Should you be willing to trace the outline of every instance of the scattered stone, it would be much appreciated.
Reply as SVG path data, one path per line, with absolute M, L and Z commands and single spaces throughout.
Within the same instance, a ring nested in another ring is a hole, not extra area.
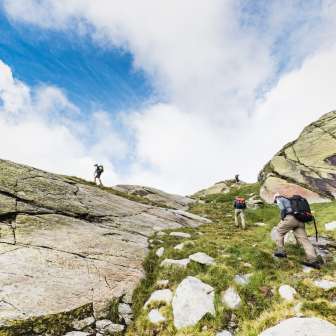
M 113 322 L 109 320 L 105 319 L 104 320 L 100 320 L 96 321 L 96 328 L 99 332 L 100 331 L 104 329 L 108 326 L 112 324 L 113 324 Z
M 157 290 L 153 292 L 148 300 L 146 301 L 145 306 L 146 308 L 150 303 L 157 302 L 163 302 L 166 304 L 170 304 L 172 300 L 173 296 L 173 294 L 171 290 L 169 289 L 163 289 L 161 290 Z
M 191 235 L 189 233 L 181 232 L 172 232 L 168 235 L 181 238 L 191 238 Z
M 189 259 L 193 261 L 197 262 L 201 264 L 207 265 L 211 265 L 214 264 L 214 259 L 206 254 L 202 252 L 198 252 L 189 256 Z
M 238 293 L 234 287 L 230 287 L 224 292 L 223 292 L 221 297 L 222 303 L 229 307 L 231 309 L 236 309 L 240 307 L 241 303 L 241 299 Z
M 313 271 L 314 269 L 311 267 L 310 267 L 303 265 L 302 270 L 304 273 L 309 273 Z
M 73 329 L 78 330 L 78 331 L 90 326 L 94 324 L 95 322 L 94 316 L 93 318 L 92 316 L 81 320 L 76 320 L 72 322 L 72 325 Z
M 119 318 L 123 320 L 126 324 L 127 325 L 129 325 L 131 322 L 133 318 L 133 314 L 132 309 L 129 304 L 121 303 L 118 306 L 118 308 Z
M 160 265 L 164 267 L 171 266 L 175 266 L 185 268 L 190 263 L 190 259 L 188 258 L 184 259 L 177 260 L 171 259 L 166 259 L 162 261 Z
M 290 318 L 281 322 L 275 326 L 268 329 L 261 333 L 259 336 L 314 336 L 336 336 L 336 326 L 329 322 L 318 318 L 303 318 L 293 317 L 295 318 Z
M 218 336 L 232 336 L 231 332 L 227 331 L 228 330 L 224 330 L 219 332 L 215 335 Z
M 156 252 L 156 256 L 160 258 L 161 257 L 163 256 L 165 250 L 164 247 L 160 247 Z
M 326 250 L 329 248 L 336 248 L 336 241 L 326 237 L 319 236 L 317 243 L 315 237 L 309 237 L 309 239 L 314 246 Z
M 254 274 L 250 273 L 248 274 L 238 275 L 237 274 L 234 278 L 235 283 L 239 285 L 242 285 L 243 286 L 248 284 L 250 280 L 250 277 Z
M 243 265 L 245 267 L 252 268 L 252 265 L 250 263 L 246 262 L 244 262 Z
M 158 231 L 156 235 L 160 237 L 165 236 L 168 234 L 162 231 L 159 231 L 159 233 Z
M 325 230 L 327 231 L 331 231 L 336 230 L 336 221 L 335 221 L 325 224 Z
M 214 288 L 194 277 L 188 276 L 178 286 L 172 303 L 173 307 L 174 324 L 177 329 L 184 327 L 195 325 L 205 314 L 209 313 L 213 315 L 215 314 L 214 299 Z
M 257 226 L 262 227 L 264 227 L 268 225 L 262 222 L 258 222 L 254 224 Z
M 115 324 L 113 323 L 109 325 L 103 330 L 103 334 L 106 335 L 114 335 L 118 333 L 123 332 L 125 330 L 125 326 L 120 324 Z
M 133 290 L 129 290 L 122 298 L 122 302 L 128 304 L 132 304 L 132 302 Z
M 185 244 L 186 243 L 181 243 L 177 245 L 173 248 L 177 250 L 182 250 L 184 248 Z
M 296 294 L 296 290 L 292 287 L 288 285 L 281 285 L 279 288 L 279 293 L 282 298 L 287 301 L 291 301 L 294 300 L 294 295 Z
M 65 336 L 89 336 L 90 334 L 86 332 L 76 331 L 71 331 L 73 332 L 69 332 L 64 335 Z
M 158 309 L 153 309 L 149 312 L 148 317 L 149 321 L 154 324 L 159 324 L 157 323 L 165 322 L 166 320 L 166 318 L 162 315 Z
M 161 289 L 167 288 L 169 285 L 169 280 L 158 280 L 155 285 L 156 288 Z
M 300 302 L 294 306 L 293 309 L 296 316 L 297 317 L 302 317 L 305 315 L 302 313 L 302 309 L 303 305 L 302 302 Z
M 336 282 L 334 281 L 323 279 L 319 280 L 315 280 L 314 283 L 316 286 L 325 290 L 328 290 L 336 287 Z

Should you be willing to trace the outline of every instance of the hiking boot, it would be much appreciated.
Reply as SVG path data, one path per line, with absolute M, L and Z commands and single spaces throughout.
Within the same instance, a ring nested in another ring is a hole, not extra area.
M 278 251 L 277 250 L 274 254 L 275 257 L 280 258 L 287 258 L 287 254 L 284 252 Z
M 311 262 L 307 261 L 303 261 L 302 264 L 308 267 L 315 268 L 315 269 L 319 269 L 321 268 L 321 264 L 320 262 L 316 260 L 316 261 Z

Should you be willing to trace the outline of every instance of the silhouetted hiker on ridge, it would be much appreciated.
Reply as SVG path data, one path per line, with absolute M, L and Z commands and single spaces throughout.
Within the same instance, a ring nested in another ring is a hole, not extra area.
M 94 164 L 96 165 L 94 165 L 96 168 L 94 174 L 94 183 L 97 184 L 97 178 L 100 184 L 101 187 L 103 185 L 101 181 L 101 175 L 104 171 L 104 169 L 103 165 Z
M 237 174 L 236 173 L 235 178 L 236 183 L 240 183 L 239 174 Z

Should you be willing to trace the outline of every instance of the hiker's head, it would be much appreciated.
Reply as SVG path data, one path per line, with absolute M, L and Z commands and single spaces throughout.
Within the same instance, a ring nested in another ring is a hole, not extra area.
M 280 195 L 279 193 L 275 193 L 273 198 L 273 202 L 276 203 L 277 202 L 277 198 L 281 196 Z

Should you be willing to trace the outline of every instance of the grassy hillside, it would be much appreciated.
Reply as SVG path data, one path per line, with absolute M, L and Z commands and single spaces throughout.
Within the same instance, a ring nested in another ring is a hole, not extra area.
M 247 210 L 247 230 L 237 229 L 234 225 L 232 204 L 235 196 L 239 194 L 248 198 L 252 193 L 259 194 L 259 184 L 251 184 L 233 188 L 230 193 L 213 195 L 203 198 L 204 203 L 195 205 L 191 208 L 192 212 L 213 219 L 213 224 L 205 225 L 196 229 L 183 229 L 183 231 L 191 233 L 194 245 L 190 244 L 180 251 L 172 248 L 183 240 L 171 236 L 153 237 L 152 248 L 144 264 L 147 275 L 133 296 L 136 319 L 134 326 L 128 331 L 127 335 L 215 335 L 217 331 L 230 327 L 236 330 L 236 335 L 245 336 L 254 336 L 283 318 L 296 315 L 293 308 L 299 301 L 303 304 L 302 311 L 305 315 L 319 316 L 336 324 L 336 305 L 331 303 L 336 299 L 336 289 L 325 291 L 314 286 L 312 282 L 315 278 L 334 278 L 336 274 L 336 250 L 332 260 L 320 271 L 313 270 L 309 273 L 304 273 L 300 261 L 303 257 L 303 251 L 294 245 L 287 248 L 289 259 L 279 260 L 272 256 L 274 245 L 270 238 L 271 228 L 279 222 L 279 213 L 274 205 L 265 205 L 256 210 Z M 173 291 L 187 275 L 192 275 L 215 287 L 216 317 L 207 316 L 192 328 L 176 331 L 172 322 L 172 309 L 157 303 L 164 315 L 168 317 L 168 321 L 158 326 L 150 323 L 147 319 L 148 312 L 141 308 L 149 296 L 155 289 L 156 280 L 169 279 L 170 287 Z M 216 259 L 215 265 L 206 266 L 191 262 L 186 269 L 163 268 L 158 265 L 164 258 L 181 259 L 199 251 L 204 252 Z M 318 222 L 320 234 L 327 235 L 323 228 L 325 223 L 336 219 L 336 202 L 325 204 L 317 204 L 313 206 Z M 232 311 L 220 303 L 220 293 L 230 285 L 235 286 L 244 302 L 238 310 Z M 298 292 L 294 303 L 286 303 L 279 297 L 278 289 L 281 284 L 292 285 Z M 254 273 L 248 286 L 235 285 L 233 279 L 236 274 Z M 155 257 L 155 251 L 161 246 L 165 247 L 165 252 L 162 258 Z M 255 226 L 256 222 L 264 222 L 266 226 Z M 313 226 L 307 230 L 313 235 Z M 330 237 L 336 238 L 335 231 Z

